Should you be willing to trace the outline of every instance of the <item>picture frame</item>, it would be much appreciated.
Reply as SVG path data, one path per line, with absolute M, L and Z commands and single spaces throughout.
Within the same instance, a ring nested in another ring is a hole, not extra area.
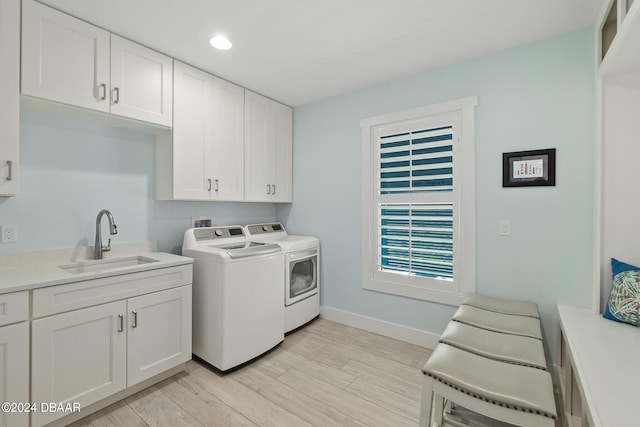
M 534 150 L 503 153 L 503 187 L 544 186 L 556 186 L 556 148 L 550 149 Z

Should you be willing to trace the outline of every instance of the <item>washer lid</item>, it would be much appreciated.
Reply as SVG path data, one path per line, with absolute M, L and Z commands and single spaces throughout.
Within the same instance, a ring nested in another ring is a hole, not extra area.
M 247 242 L 243 244 L 234 244 L 219 246 L 218 248 L 225 251 L 229 256 L 231 258 L 235 259 L 269 254 L 281 252 L 280 246 L 276 244 L 270 244 L 255 242 Z

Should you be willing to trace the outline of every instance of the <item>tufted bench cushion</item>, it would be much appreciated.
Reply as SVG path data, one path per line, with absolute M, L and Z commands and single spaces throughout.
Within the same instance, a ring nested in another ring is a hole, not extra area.
M 496 361 L 443 344 L 438 344 L 436 348 L 423 368 L 423 373 L 448 386 L 480 400 L 499 406 L 526 413 L 534 414 L 553 419 L 557 418 L 552 381 L 550 373 L 539 369 Z
M 519 335 L 514 335 L 491 331 L 457 322 L 450 322 L 438 341 L 440 342 L 473 353 L 496 360 L 545 370 L 547 369 L 542 340 Z
M 535 338 L 542 340 L 542 334 L 539 319 L 531 317 L 505 314 L 494 312 L 467 305 L 461 305 L 453 316 L 452 320 L 458 322 L 484 329 L 492 331 Z
M 538 307 L 536 303 L 525 301 L 520 301 L 501 299 L 482 295 L 475 293 L 466 294 L 462 304 L 486 310 L 504 314 L 527 316 L 529 317 L 540 318 Z

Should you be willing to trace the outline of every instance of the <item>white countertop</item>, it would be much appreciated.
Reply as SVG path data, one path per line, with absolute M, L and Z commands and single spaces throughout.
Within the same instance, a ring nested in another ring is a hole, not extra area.
M 638 364 L 640 351 L 640 328 L 602 318 L 602 316 L 587 309 L 558 305 L 560 325 L 563 331 L 572 362 L 576 380 L 583 396 L 583 404 L 595 427 L 630 426 L 638 424 L 638 398 L 637 389 L 640 382 L 640 369 Z
M 63 284 L 111 276 L 188 264 L 192 264 L 194 259 L 177 255 L 149 250 L 155 248 L 155 243 L 149 244 L 128 244 L 114 245 L 111 252 L 104 253 L 104 259 L 115 259 L 134 256 L 139 256 L 156 260 L 147 263 L 92 272 L 73 273 L 60 267 L 78 262 L 93 262 L 85 257 L 89 251 L 83 249 L 88 247 L 43 251 L 29 253 L 0 255 L 0 294 Z

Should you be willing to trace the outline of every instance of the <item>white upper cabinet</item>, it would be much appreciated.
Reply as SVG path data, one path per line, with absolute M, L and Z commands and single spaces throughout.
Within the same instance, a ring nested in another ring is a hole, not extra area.
M 111 112 L 119 115 L 162 125 L 170 127 L 172 122 L 172 82 L 173 66 L 171 58 L 113 34 L 111 34 Z
M 245 91 L 245 200 L 250 201 L 285 202 L 291 202 L 292 198 L 292 112 L 291 108 L 250 91 Z
M 212 161 L 213 170 L 210 175 L 213 179 L 213 198 L 217 200 L 238 201 L 244 200 L 244 88 L 238 86 L 213 76 L 213 139 L 209 156 Z
M 25 0 L 23 4 L 22 45 L 22 93 L 28 95 L 100 111 L 108 112 L 110 37 L 109 32 L 30 0 Z
M 0 5 L 0 135 L 0 196 L 12 196 L 17 194 L 18 186 L 19 125 L 19 85 L 20 75 L 19 70 L 20 48 L 20 0 L 1 0 Z
M 130 118 L 167 126 L 171 125 L 172 89 L 172 59 L 80 20 L 30 0 L 24 0 L 23 6 L 22 51 L 22 94 L 104 112 L 109 112 Z
M 165 135 L 158 138 L 157 157 L 157 195 L 158 199 L 241 201 L 244 195 L 244 89 L 190 66 L 175 61 L 174 80 L 174 105 L 173 136 Z

